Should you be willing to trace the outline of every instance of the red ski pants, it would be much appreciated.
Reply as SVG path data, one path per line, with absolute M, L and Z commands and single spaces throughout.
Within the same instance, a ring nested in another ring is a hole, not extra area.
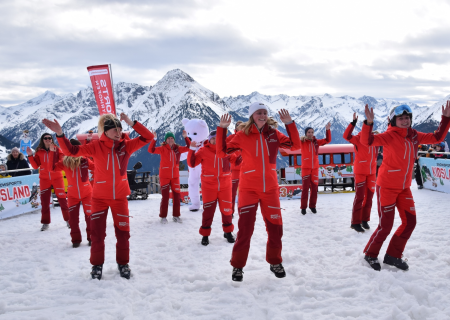
M 236 201 L 236 196 L 239 184 L 239 178 L 232 180 L 232 213 L 233 215 L 235 211 Z
M 199 230 L 199 233 L 203 236 L 209 236 L 211 233 L 211 226 L 213 221 L 214 215 L 218 201 L 222 217 L 222 223 L 223 231 L 226 233 L 232 232 L 234 230 L 234 226 L 232 223 L 232 217 L 231 188 L 229 187 L 220 191 L 216 189 L 206 189 L 202 184 L 203 213 L 202 216 L 202 225 Z
M 42 208 L 41 211 L 41 224 L 51 224 L 50 208 L 51 196 L 51 192 L 52 186 L 58 199 L 64 220 L 67 221 L 69 220 L 69 211 L 66 196 L 64 183 L 63 178 L 55 179 L 51 180 L 45 179 L 40 178 L 40 195 Z
M 173 217 L 180 217 L 180 185 L 179 178 L 174 178 L 170 179 L 164 178 L 160 178 L 160 181 L 162 198 L 160 206 L 160 213 L 159 217 L 166 218 L 168 213 L 168 209 L 170 189 L 172 190 L 173 202 Z
M 301 205 L 301 209 L 306 209 L 308 206 L 308 200 L 309 190 L 311 190 L 310 194 L 309 205 L 310 208 L 316 208 L 318 188 L 319 177 L 318 176 L 319 168 L 311 169 L 302 169 L 302 184 Z
M 249 190 L 240 190 L 238 205 L 239 218 L 238 225 L 239 230 L 237 236 L 233 249 L 230 263 L 234 267 L 239 268 L 243 268 L 246 264 L 250 247 L 250 243 L 253 232 L 256 219 L 256 214 L 259 202 L 261 205 L 261 212 L 266 226 L 266 230 L 268 234 L 268 239 L 266 249 L 266 261 L 271 264 L 278 264 L 282 262 L 281 252 L 282 246 L 283 227 L 278 188 L 264 192 L 260 192 Z
M 90 235 L 90 223 L 91 221 L 90 216 L 92 213 L 92 195 L 90 194 L 84 198 L 80 200 L 77 198 L 68 197 L 69 213 L 70 217 L 69 220 L 69 224 L 71 228 L 70 235 L 71 233 L 72 243 L 78 243 L 82 242 L 82 238 L 81 233 L 79 226 L 79 219 L 80 205 L 83 205 L 84 214 L 86 223 L 86 228 L 87 240 L 89 241 L 91 240 Z
M 397 258 L 401 258 L 404 248 L 414 229 L 416 224 L 416 214 L 414 200 L 410 188 L 402 189 L 392 189 L 382 188 L 376 185 L 379 221 L 379 225 L 372 235 L 364 250 L 365 254 L 373 258 L 377 257 L 383 243 L 389 234 L 393 226 L 396 206 L 402 222 L 394 234 L 390 242 L 386 252 L 389 255 Z
M 375 192 L 376 178 L 376 174 L 367 175 L 359 174 L 355 174 L 354 178 L 355 186 L 355 197 L 353 205 L 352 216 L 351 224 L 360 224 L 364 221 L 370 221 L 370 215 L 372 206 L 372 202 L 373 196 Z
M 104 263 L 105 245 L 104 241 L 106 236 L 106 225 L 108 210 L 110 207 L 113 216 L 116 239 L 117 239 L 116 248 L 116 259 L 117 263 L 123 265 L 129 263 L 129 244 L 130 232 L 129 219 L 128 202 L 126 198 L 118 199 L 114 200 L 110 199 L 102 199 L 92 198 L 92 205 L 91 226 L 91 254 L 90 261 L 92 265 L 101 265 Z

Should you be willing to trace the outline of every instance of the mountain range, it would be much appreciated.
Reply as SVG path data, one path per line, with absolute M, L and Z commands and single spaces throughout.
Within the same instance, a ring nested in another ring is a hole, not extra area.
M 387 128 L 387 116 L 391 108 L 403 102 L 390 99 L 378 99 L 368 96 L 357 98 L 347 96 L 335 97 L 329 94 L 314 96 L 265 95 L 256 92 L 246 95 L 220 98 L 218 94 L 208 89 L 197 82 L 189 75 L 181 70 L 176 69 L 170 71 L 153 86 L 142 86 L 137 84 L 120 82 L 114 85 L 117 113 L 124 112 L 132 119 L 139 121 L 149 128 L 157 132 L 158 142 L 162 142 L 165 132 L 169 130 L 175 133 L 177 143 L 184 144 L 181 134 L 183 127 L 180 121 L 184 118 L 200 118 L 205 120 L 211 131 L 215 129 L 224 113 L 231 113 L 234 122 L 248 119 L 248 106 L 255 101 L 264 102 L 269 108 L 269 114 L 281 123 L 277 113 L 281 109 L 288 109 L 302 136 L 306 127 L 315 127 L 315 135 L 319 138 L 324 136 L 327 122 L 332 121 L 332 143 L 345 143 L 342 136 L 355 111 L 359 117 L 355 132 L 360 130 L 364 116 L 364 105 L 367 104 L 375 110 L 375 129 L 381 132 Z M 28 129 L 34 145 L 37 145 L 40 136 L 49 130 L 40 122 L 45 118 L 56 119 L 60 122 L 66 135 L 71 139 L 78 133 L 85 133 L 92 128 L 96 132 L 99 113 L 92 88 L 88 87 L 76 93 L 59 96 L 49 91 L 24 103 L 6 108 L 0 106 L 0 135 L 18 145 L 23 130 Z M 423 132 L 431 132 L 437 128 L 441 113 L 440 107 L 446 100 L 450 99 L 450 95 L 430 106 L 422 106 L 412 103 L 407 104 L 414 110 L 413 126 Z M 142 170 L 158 172 L 159 156 L 149 154 L 145 146 L 132 156 L 129 167 L 139 160 L 144 164 Z M 287 162 L 280 154 L 278 166 L 285 166 Z M 285 133 L 284 125 L 280 124 L 279 129 Z M 127 125 L 123 123 L 124 130 L 128 130 Z M 131 137 L 136 134 L 132 131 Z

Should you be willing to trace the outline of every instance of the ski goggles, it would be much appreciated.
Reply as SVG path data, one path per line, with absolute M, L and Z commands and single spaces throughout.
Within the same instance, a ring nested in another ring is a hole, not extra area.
M 209 140 L 212 138 L 216 137 L 217 132 L 216 131 L 216 130 L 212 131 L 211 131 L 208 137 L 208 141 Z
M 410 107 L 407 105 L 403 104 L 403 105 L 398 106 L 392 111 L 390 115 L 390 119 L 393 119 L 394 116 L 399 116 L 406 112 L 408 114 L 412 115 L 412 111 Z

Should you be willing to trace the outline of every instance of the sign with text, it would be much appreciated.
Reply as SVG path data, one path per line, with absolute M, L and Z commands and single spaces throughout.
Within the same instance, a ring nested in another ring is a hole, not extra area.
M 421 157 L 419 160 L 420 170 L 424 188 L 443 192 L 450 193 L 450 159 L 437 159 Z
M 87 67 L 91 81 L 94 94 L 98 107 L 100 115 L 111 113 L 116 115 L 114 96 L 110 66 L 111 65 L 100 65 Z
M 41 209 L 39 182 L 39 174 L 29 175 L 24 176 L 0 179 L 0 219 L 7 218 Z

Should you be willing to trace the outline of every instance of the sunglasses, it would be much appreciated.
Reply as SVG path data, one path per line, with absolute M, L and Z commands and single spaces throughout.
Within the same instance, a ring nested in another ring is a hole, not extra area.
M 53 140 L 52 137 L 44 137 L 43 140 Z

